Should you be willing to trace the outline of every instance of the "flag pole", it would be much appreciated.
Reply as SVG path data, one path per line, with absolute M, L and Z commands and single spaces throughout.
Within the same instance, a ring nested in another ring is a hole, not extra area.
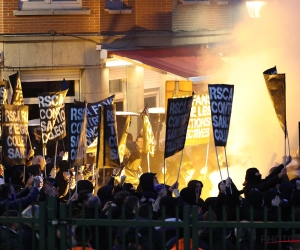
M 207 167 L 208 163 L 208 158 L 209 146 L 209 142 L 207 145 L 206 156 L 206 160 L 205 167 Z M 204 175 L 204 180 L 206 180 L 206 172 Z
M 148 174 L 150 171 L 150 156 L 148 151 L 147 155 L 147 159 L 148 169 Z
M 77 165 L 76 172 L 76 179 L 75 177 L 76 185 L 75 191 L 77 194 L 77 188 L 78 184 L 77 186 L 78 182 L 78 168 L 79 168 Z
M 164 171 L 164 188 L 166 184 L 166 158 L 164 158 L 164 169 L 163 167 Z
M 224 146 L 225 157 L 226 161 L 226 165 L 228 177 L 229 179 L 229 174 L 228 163 L 227 159 L 226 146 Z M 231 185 L 230 183 L 230 192 L 232 195 L 232 190 Z
M 56 161 L 57 153 L 58 141 L 56 141 L 55 148 L 55 152 L 54 163 L 54 167 L 56 170 Z
M 180 171 L 182 163 L 183 153 L 183 149 L 182 151 L 180 159 L 180 162 L 178 170 L 177 181 L 175 182 L 178 182 L 180 173 Z
M 218 155 L 217 147 L 215 145 L 215 149 L 217 161 L 220 175 L 221 179 L 222 183 L 223 181 L 223 180 L 220 167 Z M 225 189 L 225 193 L 226 195 L 226 191 Z

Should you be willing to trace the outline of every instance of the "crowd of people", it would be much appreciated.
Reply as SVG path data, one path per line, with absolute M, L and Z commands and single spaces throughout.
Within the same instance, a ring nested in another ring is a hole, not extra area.
M 216 197 L 201 198 L 201 193 L 206 188 L 200 180 L 189 178 L 182 180 L 176 174 L 172 186 L 157 181 L 157 173 L 147 172 L 147 168 L 143 165 L 146 161 L 140 150 L 143 138 L 139 136 L 135 143 L 128 144 L 129 152 L 125 158 L 122 170 L 114 168 L 107 182 L 99 183 L 95 180 L 93 173 L 94 164 L 88 164 L 70 170 L 68 161 L 64 159 L 64 151 L 52 158 L 35 154 L 34 149 L 29 152 L 26 166 L 0 166 L 0 216 L 19 217 L 26 217 L 39 216 L 39 203 L 46 202 L 48 197 L 56 197 L 58 204 L 66 203 L 72 218 L 83 218 L 102 220 L 115 219 L 138 220 L 145 221 L 145 227 L 137 228 L 128 227 L 78 226 L 73 228 L 73 234 L 67 239 L 74 249 L 85 249 L 116 250 L 122 249 L 131 250 L 147 250 L 151 244 L 153 250 L 172 249 L 184 249 L 184 232 L 180 230 L 176 232 L 175 228 L 165 228 L 158 226 L 149 230 L 147 226 L 147 220 L 184 221 L 183 212 L 185 207 L 198 207 L 198 221 L 265 221 L 270 222 L 278 220 L 288 222 L 294 219 L 300 222 L 300 179 L 288 180 L 287 171 L 284 164 L 271 168 L 268 176 L 263 179 L 257 168 L 249 168 L 245 174 L 245 180 L 242 191 L 238 189 L 230 177 L 218 184 L 219 192 Z M 277 228 L 267 229 L 268 240 L 264 228 L 259 227 L 253 230 L 249 228 L 228 228 L 225 234 L 221 228 L 208 229 L 204 226 L 200 228 L 190 228 L 192 236 L 193 230 L 198 230 L 198 242 L 190 241 L 191 250 L 193 244 L 197 244 L 198 249 L 213 250 L 224 249 L 224 241 L 227 249 L 248 249 L 252 246 L 256 249 L 279 249 L 279 244 L 269 244 L 268 239 L 275 239 L 278 233 Z M 0 228 L 0 249 L 39 249 L 39 225 L 21 224 L 16 222 L 2 224 Z M 297 237 L 300 233 L 298 229 L 284 228 L 281 232 L 281 236 Z M 281 249 L 300 249 L 299 243 L 286 241 L 280 244 Z M 182 174 L 192 176 L 193 169 L 189 166 Z M 292 160 L 289 156 L 285 164 Z M 163 247 L 163 234 L 166 243 Z M 59 243 L 60 233 L 56 235 Z M 22 214 L 18 212 L 21 206 Z M 61 249 L 58 243 L 57 249 Z

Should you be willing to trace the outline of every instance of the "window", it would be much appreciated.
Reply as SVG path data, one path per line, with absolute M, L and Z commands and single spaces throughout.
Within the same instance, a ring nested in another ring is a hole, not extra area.
M 155 88 L 151 89 L 145 89 L 144 92 L 144 105 L 148 107 L 149 108 L 159 107 L 160 106 L 159 99 L 159 88 Z
M 53 9 L 70 9 L 68 10 L 75 9 L 81 9 L 82 7 L 82 0 L 19 0 L 19 9 L 24 10 L 35 10 L 48 9 L 46 10 Z
M 123 1 L 121 0 L 106 0 L 106 9 L 115 10 L 123 9 L 124 7 Z
M 62 81 L 47 81 L 43 82 L 22 82 L 22 89 L 24 100 L 25 105 L 29 106 L 29 120 L 35 119 L 39 118 L 39 114 L 38 99 L 37 97 L 39 93 L 50 92 L 56 92 L 61 90 L 62 85 Z M 65 98 L 65 103 L 67 107 L 67 103 L 73 103 L 75 98 L 77 98 L 75 91 L 77 91 L 77 81 L 72 80 L 67 82 L 69 85 L 69 89 Z

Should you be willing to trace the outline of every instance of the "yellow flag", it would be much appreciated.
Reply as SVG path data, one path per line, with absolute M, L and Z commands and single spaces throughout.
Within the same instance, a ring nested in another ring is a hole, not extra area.
M 277 74 L 276 66 L 264 72 L 264 77 L 267 88 L 277 116 L 279 122 L 282 129 L 286 136 L 286 104 L 285 95 L 286 91 L 285 74 Z
M 124 156 L 128 150 L 126 147 L 126 141 L 128 134 L 129 126 L 130 128 L 131 117 L 128 115 L 125 122 L 122 135 L 120 139 L 118 147 L 119 153 L 120 162 L 124 162 L 123 161 Z
M 149 112 L 145 111 L 147 112 L 142 112 L 143 126 L 143 152 L 147 154 L 149 153 L 152 156 L 154 156 L 155 144 L 155 139 L 151 124 L 149 118 L 147 114 Z

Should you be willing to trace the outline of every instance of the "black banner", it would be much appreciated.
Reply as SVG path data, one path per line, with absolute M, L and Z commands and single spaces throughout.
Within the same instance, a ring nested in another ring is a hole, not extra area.
M 166 127 L 165 150 L 165 158 L 167 158 L 182 150 L 183 150 L 185 144 L 187 129 L 188 127 L 191 108 L 192 107 L 193 97 L 170 99 L 168 99 L 167 117 L 166 122 Z
M 100 107 L 105 105 L 109 105 L 113 104 L 114 99 L 115 95 L 113 95 L 103 100 L 93 103 L 88 103 L 87 106 L 86 110 L 87 114 L 87 125 L 86 130 L 87 146 L 89 146 L 98 136 L 99 116 L 99 109 Z M 75 101 L 75 103 L 79 103 L 77 102 Z
M 7 98 L 7 85 L 8 85 L 6 81 L 0 81 L 0 105 L 2 104 L 6 104 Z M 2 124 L 2 110 L 0 107 L 0 121 Z M 2 133 L 2 126 L 0 123 L 0 136 Z
M 65 120 L 64 99 L 68 90 L 64 90 L 57 92 L 49 92 L 43 93 L 38 95 L 39 106 L 40 116 L 40 120 L 42 135 L 43 147 L 45 147 L 49 139 L 53 139 L 58 140 L 64 137 L 66 132 L 65 131 Z
M 87 137 L 86 136 L 85 126 L 85 103 L 77 105 L 75 104 L 70 104 L 69 107 L 68 131 L 69 139 L 69 162 L 72 167 L 78 164 L 83 160 L 85 156 L 86 141 L 86 139 L 84 143 L 83 138 Z M 83 134 L 83 136 L 80 135 Z
M 7 102 L 7 85 L 8 85 L 6 81 L 0 81 L 0 104 L 6 104 Z
M 208 87 L 210 99 L 211 114 L 214 137 L 215 146 L 226 146 L 227 142 L 228 135 L 231 115 L 234 90 L 234 85 L 218 84 L 209 84 Z
M 9 77 L 9 78 L 13 91 L 12 97 L 11 104 L 16 105 L 24 105 L 23 95 L 21 83 L 20 76 L 20 72 L 16 72 L 16 73 L 10 76 Z
M 100 118 L 99 134 L 98 143 L 99 141 L 98 154 L 98 168 L 102 168 L 103 166 L 106 168 L 116 168 L 120 167 L 120 161 L 118 149 L 118 139 L 116 123 L 116 116 L 115 105 L 105 105 L 101 107 L 99 118 Z
M 27 148 L 27 139 L 28 133 L 27 135 L 28 121 L 28 106 L 21 106 L 4 104 L 2 107 L 2 115 L 3 113 L 2 120 L 2 163 L 4 166 L 21 165 L 26 164 Z

